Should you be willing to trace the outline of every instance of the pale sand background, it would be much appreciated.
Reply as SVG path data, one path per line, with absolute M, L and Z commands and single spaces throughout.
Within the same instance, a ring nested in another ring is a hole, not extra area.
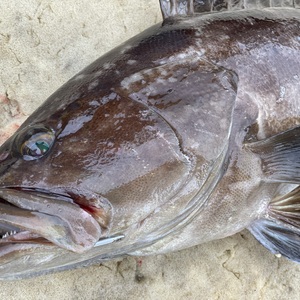
M 168 255 L 148 257 L 143 260 L 142 271 L 144 279 L 139 282 L 135 279 L 135 259 L 126 257 L 123 261 L 106 263 L 102 265 L 15 282 L 0 282 L 0 299 L 300 299 L 300 267 L 282 258 L 278 259 L 262 247 L 248 232 L 245 231 L 232 237 Z M 68 79 L 99 56 L 128 38 L 161 20 L 158 0 L 91 0 L 87 1 L 35 0 L 1 0 L 0 5 L 0 128 L 5 126 L 5 130 L 0 131 L 0 143 L 7 131 L 14 128 L 12 122 L 20 122 L 51 94 Z

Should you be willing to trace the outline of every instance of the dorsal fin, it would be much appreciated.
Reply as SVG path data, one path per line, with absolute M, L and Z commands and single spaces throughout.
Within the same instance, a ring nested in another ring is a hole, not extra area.
M 163 17 L 163 19 L 166 19 L 172 17 L 193 15 L 194 11 L 194 0 L 160 0 L 160 4 Z
M 163 19 L 180 16 L 189 16 L 195 13 L 204 13 L 216 11 L 232 10 L 249 9 L 261 9 L 269 7 L 285 7 L 300 8 L 300 0 L 160 0 L 160 4 L 163 17 Z

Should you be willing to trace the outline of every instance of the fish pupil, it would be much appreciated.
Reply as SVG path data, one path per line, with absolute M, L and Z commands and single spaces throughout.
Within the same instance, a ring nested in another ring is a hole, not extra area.
M 37 142 L 30 143 L 30 142 L 26 145 L 24 151 L 25 149 L 24 154 L 32 156 L 37 157 L 44 155 L 49 149 L 49 145 L 45 142 L 43 141 L 35 141 Z
M 36 142 L 36 144 L 37 148 L 41 151 L 40 152 L 39 154 L 43 155 L 44 154 L 49 150 L 49 146 L 46 142 L 42 141 L 38 141 L 40 142 Z
M 25 149 L 26 154 L 34 157 L 38 157 L 43 155 L 48 151 L 50 147 L 48 143 L 45 141 L 40 140 L 38 141 L 32 142 L 28 142 L 26 146 L 26 151 Z

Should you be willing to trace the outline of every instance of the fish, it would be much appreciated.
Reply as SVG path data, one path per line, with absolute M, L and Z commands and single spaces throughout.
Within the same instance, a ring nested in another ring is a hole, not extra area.
M 300 39 L 299 35 L 300 13 L 296 2 L 293 7 L 253 9 L 232 8 L 225 10 L 216 3 L 193 1 L 161 1 L 160 2 L 164 20 L 104 55 L 72 78 L 44 102 L 0 148 L 0 279 L 4 280 L 30 277 L 96 263 L 128 255 L 140 256 L 172 252 L 210 241 L 227 237 L 247 228 L 261 244 L 274 253 L 299 263 L 299 145 Z

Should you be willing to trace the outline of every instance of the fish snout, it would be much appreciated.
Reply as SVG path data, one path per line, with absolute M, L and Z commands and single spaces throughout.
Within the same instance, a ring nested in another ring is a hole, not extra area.
M 1 186 L 1 176 L 16 162 L 17 158 L 12 156 L 12 154 L 9 148 L 4 145 L 1 147 L 0 148 L 0 188 Z

